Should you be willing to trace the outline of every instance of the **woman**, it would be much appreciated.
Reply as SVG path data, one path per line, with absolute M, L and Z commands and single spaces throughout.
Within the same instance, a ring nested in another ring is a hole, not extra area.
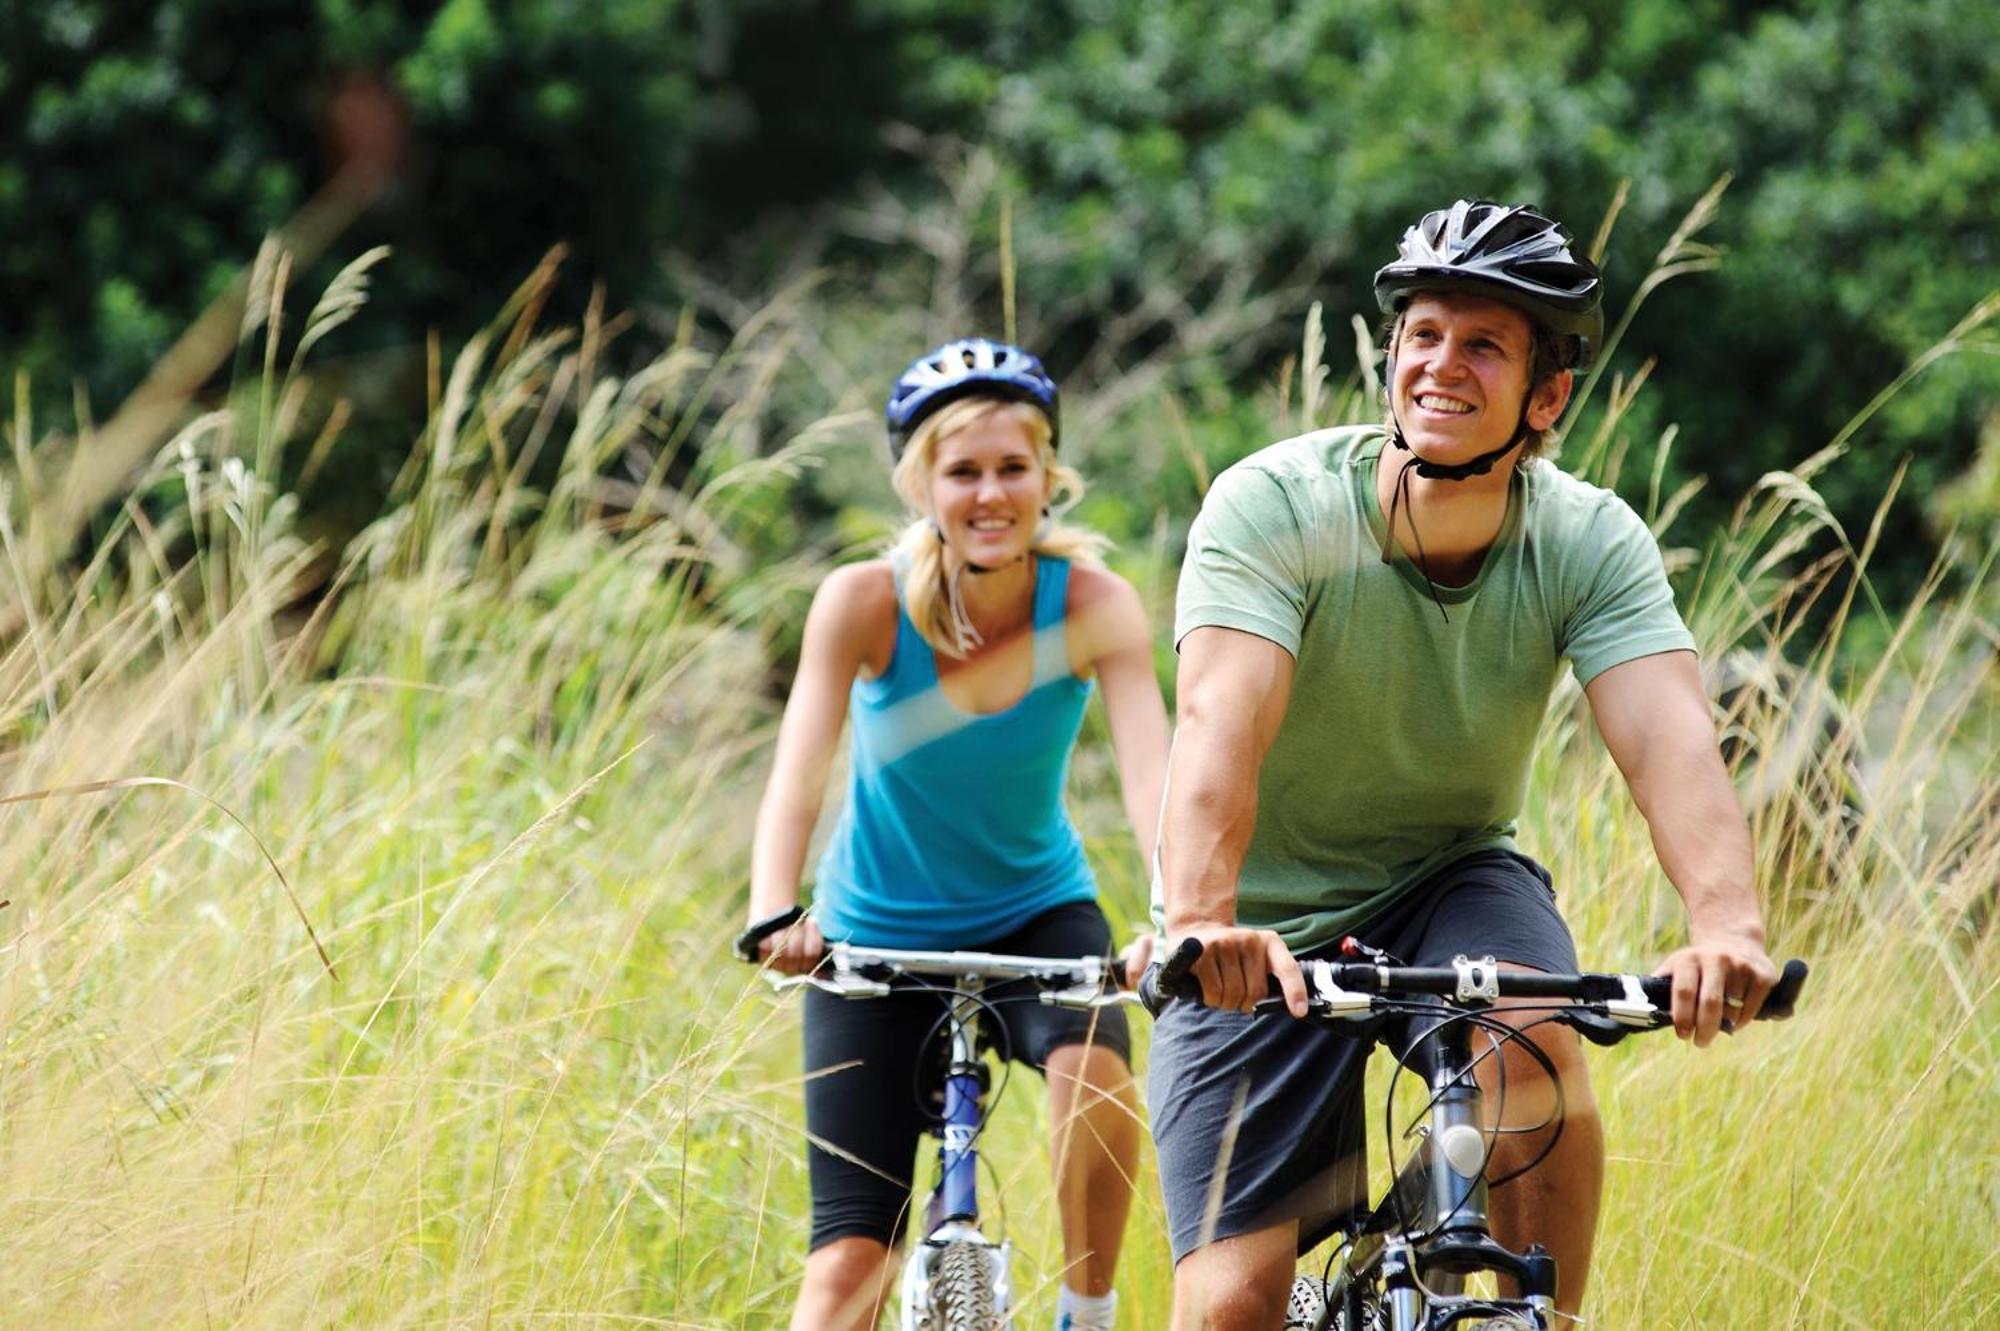
M 1058 391 L 1036 358 L 1014 347 L 975 339 L 950 343 L 914 363 L 896 383 L 887 407 L 895 488 L 916 516 L 888 558 L 837 569 L 815 595 L 755 834 L 750 917 L 765 920 L 793 906 L 843 722 L 853 713 L 851 772 L 845 806 L 818 868 L 813 915 L 760 947 L 766 965 L 794 974 L 812 969 L 827 937 L 876 946 L 1073 956 L 1107 952 L 1111 939 L 1078 838 L 1060 803 L 1064 778 L 1093 676 L 1101 683 L 1129 819 L 1150 863 L 1168 733 L 1144 610 L 1133 587 L 1095 562 L 1102 538 L 1052 520 L 1053 505 L 1080 492 L 1080 477 L 1057 460 Z M 857 1003 L 809 990 L 805 1018 L 807 1072 L 806 1105 L 814 1229 L 793 1331 L 874 1327 L 894 1270 L 924 1118 L 912 1084 L 938 1004 L 921 996 Z M 1123 1015 L 1011 1002 L 1000 1007 L 1009 1051 L 1046 1074 L 1066 1261 L 1057 1326 L 1082 1331 L 1112 1325 L 1114 1270 L 1130 1197 L 1139 1136 Z

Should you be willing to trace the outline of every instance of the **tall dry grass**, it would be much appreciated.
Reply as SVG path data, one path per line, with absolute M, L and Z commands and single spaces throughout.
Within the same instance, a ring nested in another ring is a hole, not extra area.
M 14 419 L 0 679 L 0 1005 L 0 1325 L 32 1327 L 780 1326 L 801 1257 L 806 1216 L 792 1011 L 722 956 L 741 906 L 749 820 L 774 713 L 763 647 L 825 566 L 826 548 L 769 556 L 798 469 L 851 442 L 845 416 L 772 439 L 785 368 L 813 355 L 815 292 L 802 286 L 710 346 L 686 325 L 666 353 L 628 375 L 607 371 L 607 321 L 544 328 L 545 271 L 521 290 L 489 332 L 435 370 L 431 416 L 383 515 L 328 569 L 270 478 L 325 449 L 308 345 L 359 309 L 378 256 L 364 257 L 292 327 L 282 262 L 263 266 L 246 331 L 249 371 L 214 410 L 190 419 L 69 559 L 30 564 L 15 538 L 92 450 Z M 1958 567 L 1906 607 L 1878 607 L 1864 591 L 1874 535 L 1839 533 L 1833 558 L 1811 557 L 1832 522 L 1810 487 L 1833 450 L 1757 487 L 1719 538 L 1685 554 L 1690 618 L 1714 660 L 1748 661 L 1726 711 L 1755 815 L 1776 946 L 1817 966 L 1799 1017 L 1701 1054 L 1655 1037 L 1595 1057 L 1614 1158 L 1589 1318 L 1600 1327 L 1980 1325 L 1994 1319 L 1995 884 L 2000 881 L 1991 541 L 1950 546 Z M 1616 776 L 1570 697 L 1553 713 L 1523 840 L 1553 863 L 1585 957 L 1603 965 L 1645 964 L 1675 942 L 1681 917 Z M 1038 1096 L 1018 1080 L 987 1142 L 1032 1319 L 1046 1319 L 1059 1259 Z M 1100 725 L 1078 759 L 1078 807 L 1115 919 L 1139 920 L 1144 887 L 1123 837 Z M 1143 1183 L 1120 1281 L 1126 1327 L 1164 1326 L 1170 1278 L 1155 1193 Z M 1367 366 L 1333 387 L 1317 322 L 1278 410 L 1292 426 L 1366 414 Z M 1620 432 L 1644 373 L 1606 384 L 1572 464 L 1604 478 L 1645 452 Z M 1163 611 L 1172 576 L 1165 527 L 1127 556 Z M 1671 546 L 1680 499 L 1655 488 L 1651 514 Z M 1887 648 L 1857 657 L 1848 628 L 1861 616 Z M 1120 446 L 1109 418 L 1094 453 Z

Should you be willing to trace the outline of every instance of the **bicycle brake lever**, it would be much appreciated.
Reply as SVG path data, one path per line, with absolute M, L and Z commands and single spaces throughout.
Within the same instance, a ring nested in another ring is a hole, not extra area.
M 1578 1006 L 1564 1010 L 1561 1015 L 1563 1021 L 1592 1043 L 1602 1047 L 1613 1047 L 1638 1028 L 1621 1023 L 1610 1016 Z
M 1648 1029 L 1659 1026 L 1662 1013 L 1660 1007 L 1647 997 L 1637 976 L 1621 976 L 1623 991 L 1618 997 L 1605 1000 L 1602 1005 L 1607 1018 L 1625 1027 Z
M 888 995 L 893 987 L 885 981 L 870 979 L 856 972 L 843 970 L 830 974 L 785 975 L 766 972 L 764 978 L 775 991 L 782 992 L 801 987 L 810 987 L 842 997 L 880 997 Z
M 1334 981 L 1331 964 L 1323 961 L 1306 961 L 1302 966 L 1308 989 L 1308 1017 L 1327 1020 L 1362 1021 L 1376 1016 L 1372 995 L 1343 988 Z M 1288 1010 L 1282 994 L 1275 992 L 1256 1002 L 1253 1010 L 1259 1013 L 1274 1013 Z
M 1325 961 L 1310 961 L 1304 966 L 1309 992 L 1309 1012 L 1328 1017 L 1359 1019 L 1374 1015 L 1374 998 L 1370 994 L 1344 988 L 1335 981 L 1333 965 Z
M 1042 990 L 1037 995 L 1039 1002 L 1046 1005 L 1080 1008 L 1093 1008 L 1119 1005 L 1128 999 L 1124 991 L 1114 990 L 1107 992 L 1103 984 L 1081 983 L 1055 990 Z

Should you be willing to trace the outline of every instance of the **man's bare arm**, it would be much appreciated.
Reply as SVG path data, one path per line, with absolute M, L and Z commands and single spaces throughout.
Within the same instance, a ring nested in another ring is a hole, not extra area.
M 1168 939 L 1199 938 L 1205 950 L 1194 971 L 1209 1005 L 1246 1011 L 1266 994 L 1268 975 L 1277 974 L 1294 1015 L 1305 1014 L 1305 988 L 1298 967 L 1274 932 L 1236 927 L 1237 882 L 1254 827 L 1259 769 L 1286 713 L 1295 661 L 1281 646 L 1255 635 L 1217 626 L 1192 630 L 1181 642 L 1177 692 L 1177 728 L 1169 762 L 1161 841 L 1161 873 Z
M 1642 657 L 1605 670 L 1585 687 L 1600 731 L 1649 827 L 1663 869 L 1682 897 L 1690 918 L 1690 944 L 1663 961 L 1659 971 L 1673 978 L 1676 1032 L 1706 1046 L 1726 1016 L 1738 1027 L 1754 1017 L 1777 972 L 1764 950 L 1765 929 L 1755 890 L 1752 846 L 1747 825 L 1725 770 L 1694 654 L 1683 650 Z

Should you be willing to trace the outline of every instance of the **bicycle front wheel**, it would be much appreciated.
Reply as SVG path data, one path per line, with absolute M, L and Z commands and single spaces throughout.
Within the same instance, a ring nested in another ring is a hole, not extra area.
M 1349 1292 L 1344 1277 L 1331 1283 L 1309 1274 L 1299 1273 L 1295 1278 L 1286 1308 L 1285 1331 L 1385 1331 L 1384 1315 L 1380 1305 L 1371 1298 L 1361 1301 L 1360 1322 L 1350 1325 L 1345 1305 Z
M 1337 1320 L 1330 1305 L 1328 1284 L 1319 1278 L 1301 1273 L 1296 1275 L 1287 1302 L 1283 1331 L 1330 1331 L 1337 1326 Z
M 933 1270 L 931 1292 L 933 1317 L 931 1325 L 938 1331 L 1004 1331 L 1008 1322 L 996 1279 L 994 1248 L 981 1243 L 962 1239 L 947 1244 L 939 1255 Z

